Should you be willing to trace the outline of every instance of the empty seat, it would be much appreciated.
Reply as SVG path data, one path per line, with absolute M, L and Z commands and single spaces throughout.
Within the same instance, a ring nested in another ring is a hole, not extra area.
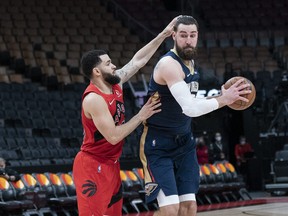
M 20 147 L 18 148 L 27 148 L 27 146 L 26 139 L 23 137 L 19 137 L 15 138 L 16 141 L 18 146 Z
M 51 101 L 50 103 L 52 110 L 54 110 L 55 113 L 58 109 L 59 110 L 61 111 L 63 106 L 61 102 L 59 101 Z M 56 117 L 58 117 L 57 115 Z
M 38 118 L 33 118 L 32 120 L 32 124 L 33 128 L 37 128 L 35 129 L 39 128 L 43 128 L 44 124 L 43 120 Z
M 19 151 L 21 156 L 22 156 L 23 159 L 27 160 L 28 159 L 32 159 L 33 157 L 31 150 L 32 149 L 20 149 Z M 29 164 L 30 166 L 30 163 Z
M 148 207 L 141 198 L 140 196 L 141 196 L 139 192 L 143 190 L 141 183 L 137 177 L 132 171 L 128 170 L 120 170 L 120 175 L 122 183 L 123 189 L 123 205 L 126 209 L 133 208 L 136 212 L 140 213 L 140 206 L 147 211 L 149 211 Z
M 36 137 L 34 138 L 35 140 L 36 144 L 40 150 L 41 149 L 48 147 L 47 146 L 47 145 L 44 138 L 42 137 Z
M 38 107 L 37 102 L 34 100 L 27 100 L 26 103 L 26 107 L 30 110 L 36 110 Z
M 275 48 L 276 47 L 285 45 L 285 40 L 286 34 L 285 36 L 285 31 L 281 30 L 274 30 L 272 34 L 273 34 L 272 37 L 272 42 Z
M 39 154 L 40 152 L 39 158 L 44 159 L 48 159 L 54 157 L 54 155 L 52 155 L 50 151 L 46 148 L 41 148 L 43 149 L 39 149 Z M 42 163 L 46 162 L 47 164 L 47 161 L 41 161 L 43 160 L 39 161 Z
M 48 172 L 49 173 L 45 173 L 45 174 L 50 181 L 54 191 L 54 196 L 65 200 L 69 206 L 70 205 L 77 207 L 76 206 L 76 201 L 75 197 L 70 197 L 70 196 L 66 190 L 64 183 L 62 182 L 60 178 L 57 174 Z M 71 178 L 70 180 L 72 180 Z
M 20 111 L 22 111 L 26 109 L 26 105 L 24 101 L 16 101 L 14 102 L 15 108 L 16 108 Z
M 8 127 L 4 129 L 7 131 L 5 132 L 7 133 L 5 133 L 7 137 L 12 138 L 13 138 L 17 137 L 17 133 L 15 128 L 11 127 L 12 128 Z
M 6 163 L 10 166 L 13 167 L 21 167 L 22 165 L 20 161 L 18 160 L 10 160 Z
M 71 197 L 76 198 L 76 193 L 75 184 L 74 184 L 72 176 L 67 173 L 59 173 L 58 175 L 63 183 L 65 187 L 66 193 Z
M 54 128 L 50 128 L 51 136 L 57 138 L 61 137 L 61 132 L 59 128 L 55 127 Z
M 25 138 L 27 145 L 28 148 L 32 149 L 37 148 L 37 145 L 35 140 L 34 137 L 28 137 L 26 138 Z
M 8 148 L 12 150 L 13 149 L 18 149 L 18 146 L 15 139 L 14 140 L 14 136 L 13 138 L 6 138 L 6 141 Z
M 288 150 L 279 150 L 281 151 L 277 151 L 275 154 L 275 160 L 278 161 L 288 161 Z
M 257 36 L 259 43 L 260 46 L 265 46 L 270 47 L 271 44 L 270 37 L 268 30 L 262 30 L 257 32 Z M 267 27 L 268 22 L 266 22 L 265 24 Z
M 254 47 L 258 45 L 255 33 L 254 31 L 243 31 L 243 37 L 245 40 L 245 45 L 248 46 Z
M 48 119 L 49 120 L 54 117 L 53 114 L 54 113 L 50 110 L 42 110 L 41 112 L 41 116 L 46 119 L 45 122 L 46 124 Z
M 231 43 L 229 35 L 227 32 L 218 32 L 217 35 L 217 39 L 220 47 L 230 47 L 231 45 Z
M 57 127 L 57 123 L 55 119 L 53 118 L 55 117 L 47 119 L 45 121 L 45 127 L 49 128 L 50 129 L 56 127 Z
M 1 215 L 11 215 L 9 214 L 18 215 L 22 215 L 23 211 L 29 209 L 35 209 L 34 204 L 33 206 L 33 201 L 29 200 L 20 200 L 20 199 L 17 195 L 15 190 L 11 184 L 4 178 L 0 177 L 0 190 L 1 195 L 0 210 Z
M 44 100 L 39 100 L 38 103 L 38 109 L 43 110 L 41 111 L 46 110 L 51 110 L 50 103 L 48 101 Z M 48 97 L 48 95 L 43 95 L 43 97 Z M 38 112 L 41 116 L 41 112 L 39 111 Z M 34 112 L 33 115 L 35 115 Z
M 1 154 L 0 152 L 1 157 L 2 157 L 8 160 L 15 160 L 19 159 L 19 157 L 16 151 L 17 150 L 1 150 Z

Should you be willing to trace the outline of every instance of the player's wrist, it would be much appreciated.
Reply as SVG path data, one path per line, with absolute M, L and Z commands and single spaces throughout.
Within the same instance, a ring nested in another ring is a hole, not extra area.
M 164 40 L 171 35 L 170 33 L 164 30 L 163 31 L 159 33 L 157 37 L 159 38 L 159 40 L 163 41 Z
M 164 32 L 163 30 L 160 34 L 159 32 L 159 37 L 163 39 L 164 39 L 170 36 L 170 32 L 169 34 L 168 32 L 164 30 Z
M 217 101 L 219 105 L 218 109 L 219 108 L 223 107 L 229 104 L 229 101 L 222 95 L 220 96 L 215 98 Z
M 137 123 L 141 124 L 142 122 L 146 120 L 143 116 L 144 115 L 141 115 L 140 111 L 139 113 L 135 115 L 135 119 L 137 120 Z

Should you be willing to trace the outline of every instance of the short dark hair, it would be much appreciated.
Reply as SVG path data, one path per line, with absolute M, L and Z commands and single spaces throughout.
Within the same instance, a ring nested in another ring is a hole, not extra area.
M 83 74 L 88 78 L 91 79 L 92 73 L 93 68 L 95 67 L 102 62 L 102 61 L 99 56 L 107 54 L 107 52 L 103 50 L 92 50 L 83 54 L 83 55 L 81 59 L 81 66 Z
M 179 25 L 182 24 L 187 25 L 191 25 L 195 24 L 197 28 L 197 30 L 199 30 L 199 26 L 197 20 L 192 17 L 193 16 L 186 15 L 182 15 L 178 17 L 175 25 L 174 26 L 174 31 L 177 31 Z

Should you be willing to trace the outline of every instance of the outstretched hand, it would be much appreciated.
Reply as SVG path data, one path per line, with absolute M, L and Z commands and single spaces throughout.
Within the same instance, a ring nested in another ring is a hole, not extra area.
M 160 99 L 155 100 L 150 97 L 146 103 L 141 109 L 138 114 L 142 122 L 143 121 L 147 119 L 153 115 L 153 114 L 158 113 L 162 110 L 159 107 L 161 106 Z

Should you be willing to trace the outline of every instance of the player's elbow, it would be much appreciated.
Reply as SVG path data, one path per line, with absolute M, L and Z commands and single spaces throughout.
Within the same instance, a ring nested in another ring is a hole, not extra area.
M 108 136 L 106 140 L 111 144 L 114 145 L 118 144 L 121 140 L 119 137 L 115 136 L 109 136 L 109 138 Z

